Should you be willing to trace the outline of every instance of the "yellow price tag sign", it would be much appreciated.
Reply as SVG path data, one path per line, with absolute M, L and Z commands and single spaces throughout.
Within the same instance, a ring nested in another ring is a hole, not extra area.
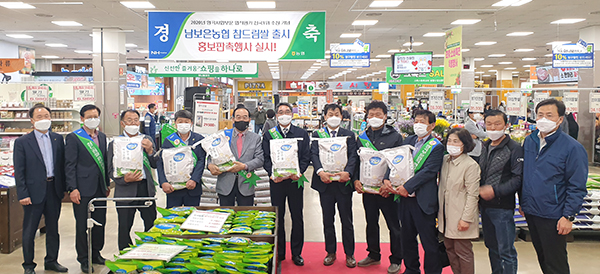
M 338 53 L 336 53 L 332 55 L 332 58 L 335 59 L 344 59 L 344 57 Z
M 561 54 L 556 54 L 555 57 L 556 61 L 557 60 L 567 59 Z

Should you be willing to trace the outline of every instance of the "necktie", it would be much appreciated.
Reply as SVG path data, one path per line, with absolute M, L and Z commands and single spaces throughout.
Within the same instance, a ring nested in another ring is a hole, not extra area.
M 238 156 L 238 160 L 240 156 L 241 158 L 243 142 L 242 136 L 243 138 L 243 133 L 238 133 L 238 136 L 236 144 L 237 148 Z
M 288 128 L 284 128 L 283 131 L 284 136 L 286 136 L 289 130 Z
M 331 132 L 332 137 L 336 137 L 337 130 L 336 132 L 335 130 Z

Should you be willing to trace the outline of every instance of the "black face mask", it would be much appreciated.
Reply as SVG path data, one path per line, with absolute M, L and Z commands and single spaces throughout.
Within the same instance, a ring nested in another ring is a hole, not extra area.
M 244 131 L 248 128 L 249 124 L 249 122 L 245 121 L 235 121 L 234 124 L 235 128 L 240 131 Z

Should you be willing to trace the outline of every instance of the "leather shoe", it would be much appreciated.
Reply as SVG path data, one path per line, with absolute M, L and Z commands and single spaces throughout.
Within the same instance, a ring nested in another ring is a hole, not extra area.
M 93 257 L 92 259 L 92 263 L 95 264 L 99 264 L 104 265 L 106 260 L 101 256 L 100 255 L 96 257 Z
M 90 267 L 91 267 L 91 272 L 93 273 L 94 271 L 93 266 L 90 266 L 86 263 L 85 264 L 81 264 L 81 268 L 82 272 L 87 273 L 89 273 Z
M 68 268 L 65 267 L 61 265 L 57 262 L 49 264 L 45 264 L 45 270 L 49 270 L 57 272 L 65 273 L 68 272 Z
M 373 265 L 379 265 L 381 263 L 380 260 L 375 260 L 369 257 L 366 257 L 366 258 L 358 262 L 357 265 L 360 267 L 365 267 Z
M 295 265 L 299 266 L 303 266 L 304 264 L 304 259 L 299 255 L 292 257 L 292 261 L 293 261 Z
M 352 268 L 356 267 L 356 261 L 353 255 L 351 256 L 346 256 L 346 265 L 348 268 Z
M 24 272 L 24 274 L 36 274 L 35 270 L 33 269 L 25 269 Z
M 336 254 L 334 253 L 328 253 L 323 262 L 324 265 L 327 266 L 333 265 L 336 260 Z
M 395 274 L 399 273 L 400 269 L 400 264 L 396 264 L 392 263 L 388 268 L 387 270 L 388 274 Z
M 286 259 L 285 255 L 278 255 L 277 258 L 278 262 L 280 262 L 286 260 Z

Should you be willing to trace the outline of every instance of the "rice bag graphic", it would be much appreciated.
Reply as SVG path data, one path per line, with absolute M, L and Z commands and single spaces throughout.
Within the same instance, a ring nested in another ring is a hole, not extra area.
M 143 158 L 144 160 L 142 142 L 144 138 L 143 136 L 137 136 L 135 137 L 113 137 L 113 150 L 114 158 L 113 156 L 114 177 L 119 178 L 130 172 L 141 171 L 143 170 Z
M 272 171 L 273 177 L 288 177 L 292 175 L 300 175 L 298 156 L 298 141 L 295 139 L 275 139 L 270 141 L 270 151 L 272 163 Z
M 360 180 L 363 186 L 363 190 L 367 193 L 378 194 L 380 189 L 383 184 L 383 180 L 388 167 L 385 157 L 383 153 L 366 147 L 361 147 L 358 152 L 360 159 Z
M 186 188 L 186 182 L 191 179 L 191 174 L 194 168 L 194 161 L 192 148 L 188 146 L 164 149 L 162 151 L 162 158 L 164 166 L 164 170 L 167 181 L 172 184 L 174 189 L 178 190 Z

